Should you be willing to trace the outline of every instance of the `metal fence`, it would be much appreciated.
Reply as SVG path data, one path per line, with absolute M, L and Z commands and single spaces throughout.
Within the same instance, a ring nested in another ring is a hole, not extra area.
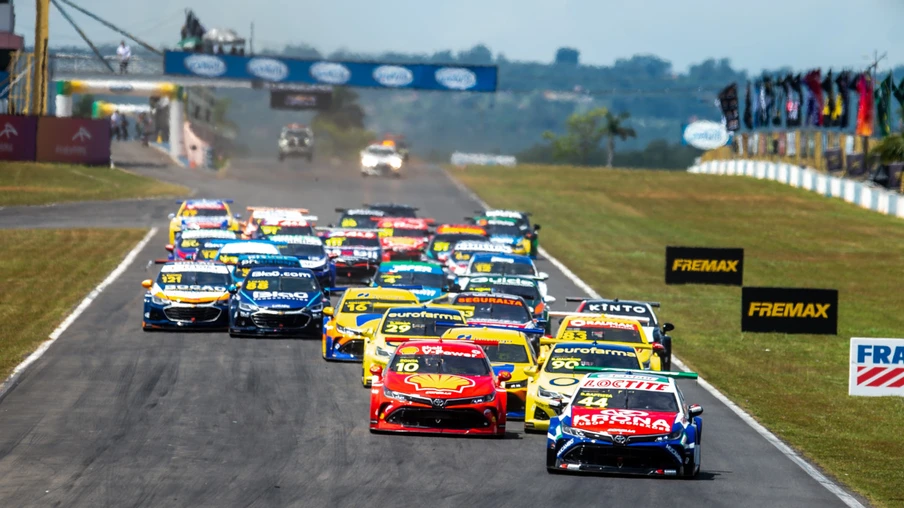
M 95 56 L 91 55 L 67 54 L 56 53 L 50 55 L 49 71 L 51 79 L 57 74 L 66 75 L 81 74 L 88 76 L 103 74 L 110 75 L 111 73 L 108 67 Z M 127 73 L 131 75 L 163 75 L 163 57 L 132 57 L 128 66 Z M 119 68 L 119 58 L 114 55 L 103 57 L 113 68 L 117 73 Z

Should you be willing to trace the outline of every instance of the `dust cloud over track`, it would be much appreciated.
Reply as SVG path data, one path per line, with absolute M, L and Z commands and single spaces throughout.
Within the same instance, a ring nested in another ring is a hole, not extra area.
M 161 226 L 161 230 L 120 279 L 110 286 L 0 402 L 0 506 L 381 506 L 385 505 L 474 506 L 577 506 L 616 503 L 626 506 L 842 506 L 841 502 L 691 380 L 681 382 L 688 401 L 704 405 L 703 468 L 698 481 L 550 475 L 545 472 L 545 436 L 523 435 L 520 422 L 510 422 L 511 435 L 506 440 L 370 435 L 367 416 L 369 392 L 360 385 L 360 364 L 329 364 L 321 359 L 319 341 L 232 339 L 224 333 L 145 333 L 140 330 L 143 290 L 139 283 L 156 272 L 146 270 L 146 261 L 165 254 L 167 214 L 175 209 L 171 200 L 92 204 L 0 209 L 0 227 Z M 363 178 L 351 167 L 299 163 L 281 164 L 267 160 L 244 160 L 219 174 L 157 165 L 135 166 L 129 169 L 196 188 L 198 197 L 235 198 L 237 212 L 250 205 L 306 206 L 326 224 L 336 219 L 334 208 L 378 201 L 408 201 L 439 221 L 459 221 L 479 208 L 436 168 L 414 167 L 403 180 Z M 568 309 L 562 298 L 582 293 L 544 259 L 540 268 L 550 273 L 549 292 L 560 299 L 555 308 Z M 675 340 L 679 355 L 681 335 L 694 333 L 678 324 Z

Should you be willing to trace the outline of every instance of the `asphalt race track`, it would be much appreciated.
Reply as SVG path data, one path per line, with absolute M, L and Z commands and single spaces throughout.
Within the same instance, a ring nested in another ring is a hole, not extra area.
M 545 436 L 523 435 L 520 422 L 511 422 L 508 440 L 370 435 L 367 418 L 369 392 L 360 385 L 361 364 L 332 364 L 320 359 L 320 341 L 231 339 L 224 333 L 145 333 L 140 330 L 143 290 L 139 283 L 157 273 L 146 269 L 147 260 L 165 255 L 167 214 L 176 209 L 171 199 L 136 202 L 90 203 L 52 207 L 0 209 L 0 227 L 158 226 L 161 230 L 123 275 L 107 288 L 0 403 L 0 507 L 256 506 L 435 506 L 624 506 L 841 507 L 843 503 L 692 381 L 682 381 L 688 402 L 704 405 L 703 470 L 697 480 L 550 475 L 545 471 Z M 199 197 L 234 198 L 241 213 L 247 205 L 302 206 L 319 215 L 324 225 L 337 219 L 333 208 L 378 201 L 410 202 L 440 221 L 459 221 L 478 207 L 435 168 L 413 167 L 403 180 L 363 178 L 352 168 L 261 160 L 237 162 L 222 175 L 155 164 L 135 170 L 191 186 Z M 570 310 L 563 297 L 582 293 L 548 262 L 540 261 L 541 268 L 551 274 L 549 292 L 560 299 L 553 308 Z M 680 356 L 682 334 L 691 333 L 676 322 L 675 343 Z

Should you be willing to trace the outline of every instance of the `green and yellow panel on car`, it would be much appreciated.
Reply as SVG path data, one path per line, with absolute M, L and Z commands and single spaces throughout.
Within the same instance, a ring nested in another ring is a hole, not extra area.
M 388 309 L 394 306 L 409 306 L 418 303 L 418 297 L 407 290 L 391 288 L 373 287 L 369 288 L 348 288 L 336 306 L 323 309 L 325 317 L 322 341 L 322 357 L 329 361 L 337 361 L 358 362 L 362 361 L 365 341 L 363 330 L 369 327 L 374 327 Z

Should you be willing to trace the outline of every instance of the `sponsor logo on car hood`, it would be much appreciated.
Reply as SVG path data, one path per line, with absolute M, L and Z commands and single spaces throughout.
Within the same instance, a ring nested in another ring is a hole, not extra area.
M 597 409 L 573 407 L 571 411 L 572 426 L 578 429 L 599 433 L 608 433 L 614 435 L 645 435 L 670 433 L 678 413 L 622 409 Z
M 209 303 L 218 300 L 228 298 L 229 294 L 225 286 L 169 284 L 162 288 L 158 285 L 154 285 L 152 292 L 155 296 L 163 298 L 172 302 L 185 303 Z
M 320 299 L 320 292 L 292 292 L 270 291 L 256 291 L 243 291 L 243 295 L 253 303 L 259 307 L 263 308 L 284 309 L 297 309 L 304 308 Z
M 444 374 L 427 374 L 423 373 L 409 374 L 390 371 L 386 375 L 385 387 L 391 390 L 423 397 L 440 398 L 457 398 L 476 397 L 489 394 L 496 389 L 492 376 L 471 376 Z

